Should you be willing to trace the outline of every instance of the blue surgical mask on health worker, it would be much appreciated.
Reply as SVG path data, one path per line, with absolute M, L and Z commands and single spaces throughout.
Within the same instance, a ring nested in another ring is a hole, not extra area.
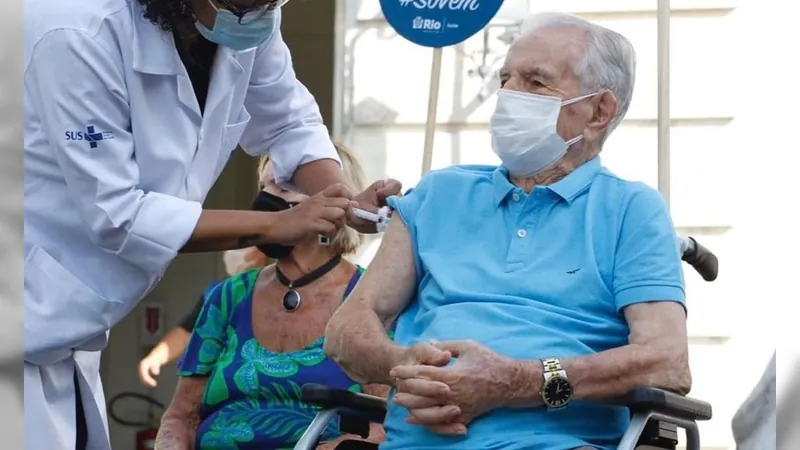
M 196 22 L 197 29 L 204 38 L 219 45 L 227 47 L 237 51 L 241 51 L 257 47 L 267 41 L 275 32 L 278 26 L 279 8 L 269 9 L 266 5 L 261 9 L 247 12 L 241 19 L 230 11 L 219 8 L 212 4 L 216 12 L 213 28 L 209 29 L 200 23 Z

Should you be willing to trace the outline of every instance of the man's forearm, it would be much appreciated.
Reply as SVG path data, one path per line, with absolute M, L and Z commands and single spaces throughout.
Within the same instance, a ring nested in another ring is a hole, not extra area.
M 315 195 L 330 186 L 337 183 L 347 184 L 343 172 L 337 161 L 330 159 L 322 159 L 299 166 L 296 170 L 292 179 L 292 184 L 308 195 Z
M 657 347 L 650 347 L 639 345 L 626 346 L 587 356 L 560 360 L 573 387 L 573 400 L 600 401 L 620 396 L 638 387 L 655 387 L 684 395 L 688 393 L 691 387 L 691 379 L 686 352 L 669 346 Z M 518 387 L 509 393 L 508 406 L 521 407 L 541 406 L 541 390 L 543 382 L 543 367 L 540 361 L 518 361 L 513 369 L 516 380 L 512 385 Z
M 276 213 L 256 211 L 221 210 L 204 210 L 188 243 L 181 249 L 181 253 L 190 253 L 213 252 L 244 248 L 262 244 L 270 242 L 269 232 Z
M 387 335 L 387 330 L 378 317 L 373 311 L 361 311 L 349 313 L 348 317 L 330 321 L 326 332 L 325 353 L 334 359 L 351 378 L 363 384 L 375 384 L 392 385 L 393 381 L 389 376 L 390 370 L 402 361 L 405 349 L 392 342 Z

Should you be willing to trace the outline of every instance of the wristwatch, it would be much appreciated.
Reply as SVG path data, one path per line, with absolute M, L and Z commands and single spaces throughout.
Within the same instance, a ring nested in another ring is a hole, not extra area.
M 573 388 L 561 363 L 558 359 L 554 358 L 541 359 L 543 366 L 543 383 L 540 394 L 544 405 L 549 409 L 560 409 L 566 407 L 573 395 Z

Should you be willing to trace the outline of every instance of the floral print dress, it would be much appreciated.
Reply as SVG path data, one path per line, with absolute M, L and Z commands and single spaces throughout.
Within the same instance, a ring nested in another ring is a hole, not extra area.
M 285 353 L 271 352 L 262 347 L 253 335 L 252 322 L 252 303 L 254 286 L 261 269 L 255 269 L 232 277 L 212 286 L 206 291 L 204 304 L 184 355 L 179 364 L 179 375 L 183 377 L 205 376 L 209 379 L 202 395 L 200 412 L 201 422 L 197 430 L 195 448 L 199 450 L 255 449 L 264 450 L 292 449 L 319 410 L 300 401 L 300 387 L 307 383 L 317 383 L 361 393 L 361 386 L 346 375 L 333 360 L 327 358 L 323 351 L 324 336 L 304 349 Z M 340 436 L 338 422 L 334 422 L 323 435 L 323 441 L 333 440 Z M 363 272 L 360 266 L 345 290 L 344 298 L 351 292 Z

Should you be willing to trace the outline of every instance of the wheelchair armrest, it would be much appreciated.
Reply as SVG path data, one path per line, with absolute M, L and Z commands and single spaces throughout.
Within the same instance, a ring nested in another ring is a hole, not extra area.
M 302 386 L 301 391 L 301 401 L 306 403 L 320 406 L 324 409 L 336 409 L 345 415 L 375 423 L 382 423 L 385 417 L 386 411 L 386 400 L 382 398 L 340 389 L 332 388 L 318 384 L 310 383 Z
M 643 412 L 654 412 L 694 421 L 704 421 L 712 419 L 712 408 L 709 403 L 655 388 L 638 388 L 629 392 L 615 401 L 614 403 L 628 407 L 632 413 Z

